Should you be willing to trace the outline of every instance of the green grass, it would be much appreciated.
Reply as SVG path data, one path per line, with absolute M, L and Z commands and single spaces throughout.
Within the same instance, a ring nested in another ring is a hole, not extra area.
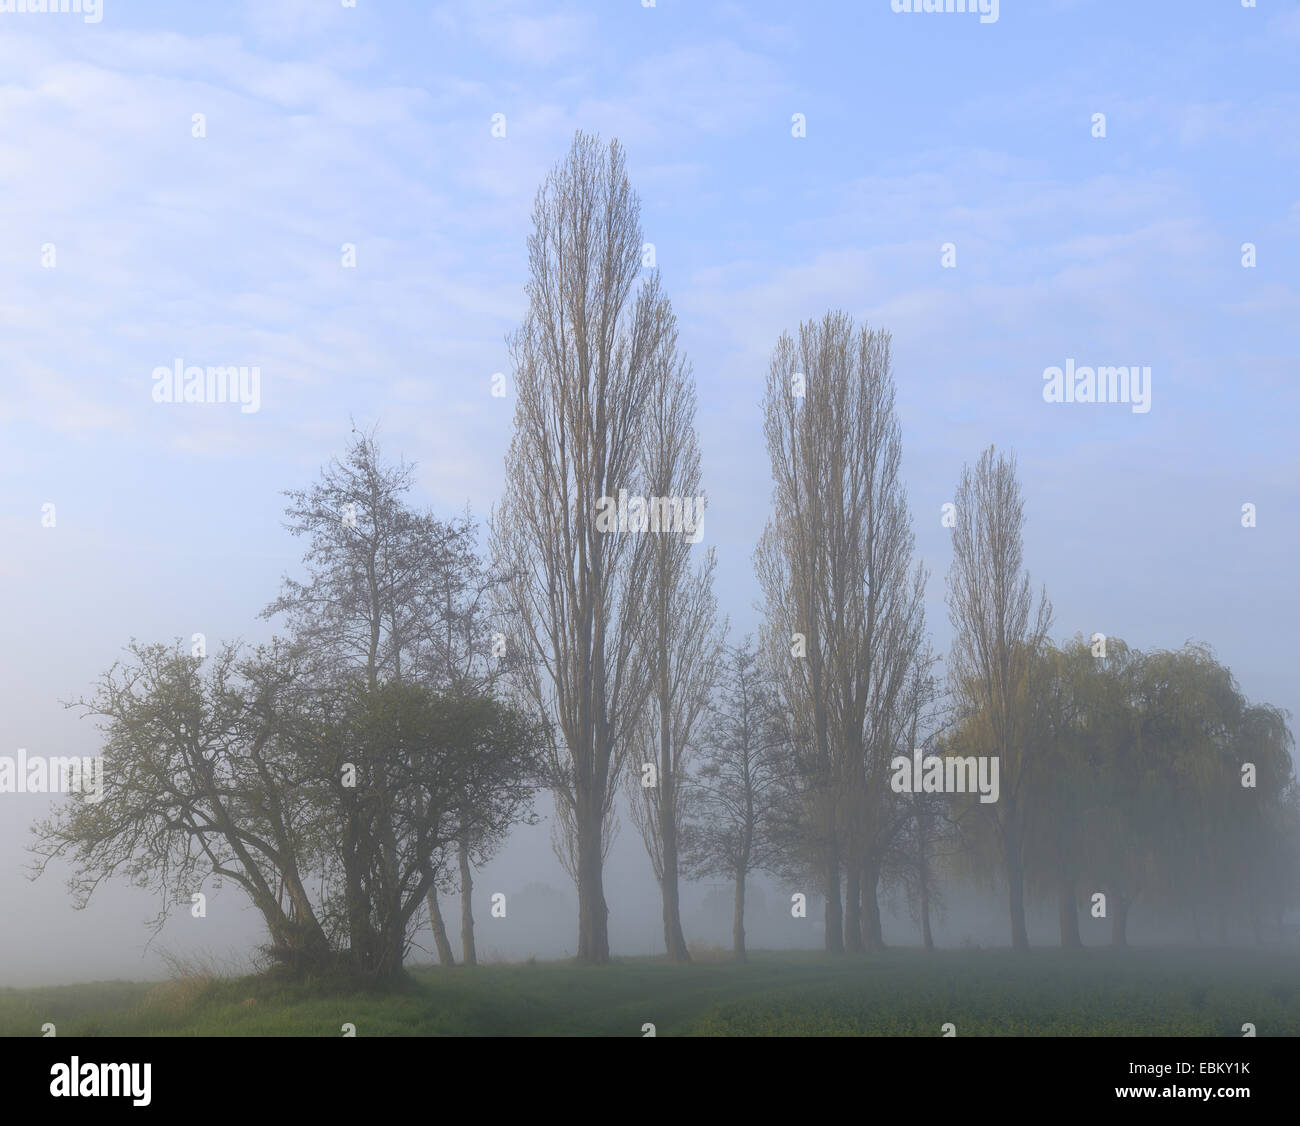
M 0 992 L 0 1035 L 35 1035 L 50 1021 L 60 1036 L 127 1035 L 339 1036 L 344 1022 L 355 1024 L 358 1035 L 567 1035 L 640 1036 L 643 1023 L 655 1023 L 657 1035 L 847 1035 L 938 1036 L 945 1021 L 956 1025 L 958 1036 L 1240 1036 L 1242 1023 L 1254 1023 L 1259 1036 L 1300 1036 L 1300 951 L 1090 950 L 1075 952 L 1042 949 L 1020 957 L 1008 951 L 889 951 L 882 954 L 836 958 L 801 952 L 760 953 L 743 965 L 720 961 L 678 967 L 651 959 L 625 959 L 601 968 L 566 963 L 418 969 L 403 986 L 387 993 L 334 993 L 262 979 L 186 978 L 164 984 L 112 982 Z

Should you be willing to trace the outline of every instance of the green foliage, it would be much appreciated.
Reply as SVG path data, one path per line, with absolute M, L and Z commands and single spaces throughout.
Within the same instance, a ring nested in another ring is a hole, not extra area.
M 1026 855 L 1028 883 L 1042 896 L 1088 887 L 1105 892 L 1121 939 L 1128 906 L 1139 901 L 1182 921 L 1200 938 L 1201 920 L 1214 922 L 1217 938 L 1225 942 L 1230 918 L 1248 921 L 1257 936 L 1300 898 L 1296 861 L 1300 856 L 1300 805 L 1291 758 L 1293 742 L 1284 711 L 1246 701 L 1230 672 L 1205 645 L 1189 644 L 1177 651 L 1140 652 L 1111 637 L 1098 647 L 1078 636 L 1060 648 L 1045 644 L 1028 666 L 1018 691 L 1029 700 L 1031 742 L 1037 747 L 1022 778 L 1028 842 Z M 964 869 L 987 873 L 998 865 L 995 836 L 975 816 L 964 827 L 968 854 L 960 859 Z M 950 751 L 989 745 L 987 715 L 980 711 L 967 715 L 947 740 Z M 960 816 L 980 812 L 971 798 L 953 802 Z M 1243 771 L 1249 763 L 1254 785 L 1243 785 Z

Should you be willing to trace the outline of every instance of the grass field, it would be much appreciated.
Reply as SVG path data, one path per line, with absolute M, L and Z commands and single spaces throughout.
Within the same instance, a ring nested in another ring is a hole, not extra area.
M 1300 1036 L 1300 951 L 1091 950 L 1066 952 L 1042 949 L 1020 957 L 1008 951 L 891 951 L 832 959 L 818 953 L 758 953 L 745 965 L 716 961 L 679 967 L 650 959 L 627 959 L 594 969 L 566 963 L 415 969 L 403 987 L 384 994 L 334 993 L 253 978 L 186 977 L 163 983 L 104 982 L 74 986 L 0 990 L 0 1035 L 41 1035 L 42 1024 L 53 1022 L 59 1036 L 127 1035 L 339 1036 L 343 1023 L 355 1024 L 357 1036 L 546 1035 L 641 1036 L 643 1023 L 654 1023 L 657 1035 L 829 1035 L 940 1036 L 942 1024 L 953 1023 L 959 1036 L 1240 1036 L 1243 1023 L 1253 1023 L 1259 1036 Z

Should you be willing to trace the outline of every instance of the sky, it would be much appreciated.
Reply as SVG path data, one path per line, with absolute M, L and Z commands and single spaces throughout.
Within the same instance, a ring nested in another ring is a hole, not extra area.
M 283 489 L 308 485 L 361 427 L 376 425 L 384 454 L 417 462 L 418 504 L 486 519 L 500 495 L 513 415 L 506 337 L 523 319 L 532 198 L 579 129 L 619 140 L 697 383 L 704 484 L 710 499 L 702 547 L 717 549 L 719 602 L 737 638 L 760 621 L 751 553 L 769 512 L 770 482 L 758 406 L 776 338 L 833 308 L 890 333 L 917 554 L 930 570 L 926 620 L 939 653 L 951 642 L 943 592 L 951 549 L 940 517 L 962 471 L 989 443 L 1016 453 L 1026 504 L 1026 566 L 1055 606 L 1054 638 L 1101 632 L 1142 648 L 1209 642 L 1249 696 L 1297 712 L 1295 560 L 1300 553 L 1296 374 L 1300 346 L 1300 3 L 1002 0 L 993 22 L 971 13 L 894 12 L 890 0 L 812 3 L 604 0 L 600 3 L 241 0 L 202 5 L 103 0 L 99 15 L 0 11 L 0 658 L 0 754 L 95 754 L 96 730 L 64 703 L 88 692 L 130 639 L 266 640 L 275 626 L 257 617 L 297 565 L 301 545 L 283 530 Z M 257 935 L 256 919 L 231 888 L 217 894 L 206 920 L 179 918 L 145 951 L 154 900 L 117 884 L 74 913 L 58 872 L 29 883 L 28 826 L 48 805 L 45 796 L 0 793 L 0 985 L 159 975 L 158 947 L 232 957 Z M 650 865 L 632 824 L 623 825 L 608 878 L 614 953 L 661 948 Z M 1045 402 L 1044 370 L 1068 364 L 1150 367 L 1151 405 Z M 177 364 L 257 367 L 259 406 L 155 402 L 153 371 Z M 545 884 L 577 900 L 550 852 L 546 824 L 517 833 L 475 889 L 481 930 L 490 893 Z M 521 929 L 479 939 L 504 951 L 562 954 L 564 923 L 543 951 Z

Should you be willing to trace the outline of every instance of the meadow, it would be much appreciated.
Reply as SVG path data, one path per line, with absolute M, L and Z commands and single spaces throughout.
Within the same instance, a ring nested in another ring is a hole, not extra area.
M 716 954 L 683 966 L 649 958 L 618 959 L 603 968 L 556 962 L 464 967 L 415 967 L 401 984 L 384 992 L 258 977 L 226 978 L 195 972 L 160 983 L 102 982 L 82 985 L 0 990 L 0 1036 L 39 1036 L 43 1025 L 53 1022 L 60 1036 L 340 1036 L 346 1023 L 360 1036 L 641 1036 L 648 1022 L 659 1036 L 940 1036 L 944 1024 L 954 1024 L 957 1036 L 1242 1036 L 1242 1024 L 1254 1024 L 1259 1036 L 1300 1036 L 1300 950 L 1105 949 L 1074 951 L 947 950 L 929 953 L 906 949 L 834 958 L 811 952 L 758 952 L 741 965 Z

